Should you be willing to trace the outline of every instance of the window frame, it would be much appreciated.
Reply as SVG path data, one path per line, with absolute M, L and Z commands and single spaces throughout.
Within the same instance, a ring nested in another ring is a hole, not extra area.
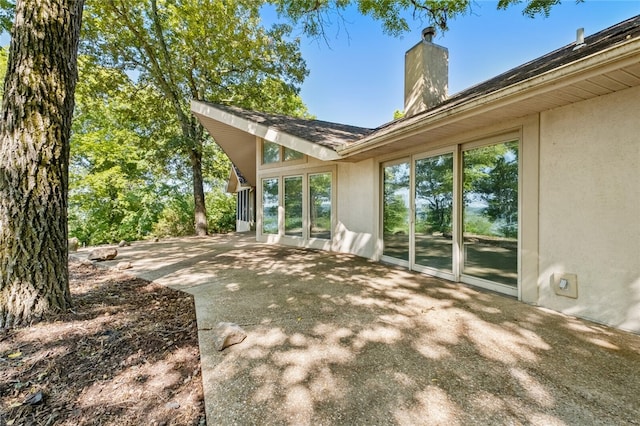
M 259 165 L 261 169 L 275 168 L 294 165 L 303 164 L 307 162 L 307 155 L 295 149 L 288 147 L 282 145 L 274 142 L 263 139 L 261 139 L 259 144 L 260 148 L 260 152 L 259 157 L 260 158 Z M 278 146 L 278 161 L 276 161 L 265 163 L 265 144 L 270 144 Z M 285 160 L 285 156 L 286 150 L 294 151 L 300 153 L 303 157 L 289 160 Z

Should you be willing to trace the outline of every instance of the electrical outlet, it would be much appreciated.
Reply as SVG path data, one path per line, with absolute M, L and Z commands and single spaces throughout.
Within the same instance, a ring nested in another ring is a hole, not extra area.
M 577 279 L 577 274 L 559 273 L 554 273 L 551 277 L 551 285 L 556 295 L 558 295 L 573 298 L 578 298 Z

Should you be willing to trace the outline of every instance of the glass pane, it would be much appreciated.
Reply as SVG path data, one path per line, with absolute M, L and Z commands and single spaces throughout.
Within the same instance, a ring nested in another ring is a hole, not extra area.
M 464 169 L 463 207 L 464 221 L 463 227 L 464 261 L 463 273 L 500 283 L 517 286 L 518 209 L 518 141 L 467 150 L 463 155 Z
M 383 208 L 383 231 L 384 247 L 383 254 L 395 258 L 409 261 L 409 214 L 410 210 L 409 201 L 410 180 L 409 182 L 410 170 L 409 163 L 401 163 L 395 165 L 385 166 L 383 170 L 383 189 L 384 193 Z
M 304 154 L 289 148 L 284 147 L 284 161 L 289 161 L 293 160 L 302 159 L 304 156 Z
M 263 141 L 263 164 L 275 163 L 280 162 L 280 145 L 267 141 Z
M 415 166 L 415 263 L 421 265 L 445 271 L 452 272 L 452 224 L 453 202 L 453 153 L 417 160 Z
M 284 178 L 284 201 L 285 223 L 285 235 L 302 237 L 303 224 L 302 211 L 302 176 L 297 176 L 295 177 L 288 177 Z
M 262 230 L 263 234 L 278 234 L 278 213 L 279 201 L 278 188 L 279 178 L 271 178 L 269 179 L 263 179 L 262 184 L 262 205 L 263 211 Z
M 331 213 L 332 209 L 331 200 L 331 173 L 322 173 L 309 176 L 310 225 L 310 238 L 314 238 L 331 239 Z

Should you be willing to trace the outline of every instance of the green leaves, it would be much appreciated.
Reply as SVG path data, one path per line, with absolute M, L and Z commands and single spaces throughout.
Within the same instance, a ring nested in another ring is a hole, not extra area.
M 385 33 L 396 36 L 409 31 L 412 22 L 419 22 L 424 26 L 424 21 L 442 31 L 448 30 L 448 22 L 457 17 L 471 12 L 473 4 L 472 0 L 320 0 L 270 0 L 270 3 L 275 5 L 279 14 L 287 17 L 295 24 L 301 27 L 304 32 L 311 36 L 324 36 L 326 28 L 332 25 L 334 17 L 341 18 L 343 12 L 350 6 L 357 7 L 361 14 L 369 16 L 381 22 Z M 533 18 L 538 15 L 548 16 L 553 6 L 560 4 L 562 0 L 499 0 L 497 9 L 505 9 L 514 5 L 524 3 L 523 15 Z M 585 0 L 575 0 L 579 3 Z

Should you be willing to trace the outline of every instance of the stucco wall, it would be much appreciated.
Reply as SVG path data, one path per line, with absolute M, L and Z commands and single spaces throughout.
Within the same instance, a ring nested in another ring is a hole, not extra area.
M 540 118 L 539 278 L 539 304 L 548 308 L 640 333 L 640 118 L 640 88 L 635 88 L 543 113 Z M 556 295 L 551 286 L 550 279 L 553 273 L 571 273 L 577 275 L 578 294 L 576 299 Z
M 378 206 L 377 202 L 378 196 L 378 188 L 376 163 L 372 160 L 367 160 L 356 163 L 339 163 L 337 170 L 338 179 L 337 200 L 337 222 L 333 248 L 337 251 L 353 253 L 368 258 L 377 258 L 377 242 Z

